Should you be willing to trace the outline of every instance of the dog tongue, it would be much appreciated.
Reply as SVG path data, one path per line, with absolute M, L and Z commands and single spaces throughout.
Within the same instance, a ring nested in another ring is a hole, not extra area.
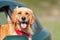
M 26 24 L 22 23 L 21 22 L 21 26 L 22 28 L 26 28 L 28 26 Z

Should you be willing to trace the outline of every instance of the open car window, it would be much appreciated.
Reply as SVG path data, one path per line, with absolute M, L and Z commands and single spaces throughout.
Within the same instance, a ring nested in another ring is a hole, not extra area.
M 0 25 L 5 24 L 7 21 L 7 19 L 4 11 L 2 12 L 0 12 Z

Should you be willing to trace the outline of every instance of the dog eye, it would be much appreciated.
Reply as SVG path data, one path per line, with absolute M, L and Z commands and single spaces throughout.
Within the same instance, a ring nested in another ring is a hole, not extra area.
M 27 16 L 29 13 L 26 13 Z
M 20 13 L 22 12 L 18 13 L 18 14 L 22 14 Z

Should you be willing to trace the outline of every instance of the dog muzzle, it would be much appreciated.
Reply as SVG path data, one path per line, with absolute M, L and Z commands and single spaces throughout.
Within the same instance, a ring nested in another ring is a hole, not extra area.
M 26 28 L 27 26 L 27 24 L 25 23 L 21 23 L 21 27 L 23 28 Z
M 28 24 L 28 22 L 23 21 L 19 21 L 19 24 L 21 28 L 27 28 Z

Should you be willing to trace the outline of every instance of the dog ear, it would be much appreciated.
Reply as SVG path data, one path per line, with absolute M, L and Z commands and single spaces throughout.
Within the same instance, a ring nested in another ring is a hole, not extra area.
M 16 22 L 16 12 L 18 12 L 14 9 L 13 13 L 12 11 L 11 20 L 12 22 Z
M 17 5 L 16 7 L 13 11 L 11 16 L 11 20 L 12 22 L 16 22 L 17 21 L 16 16 L 18 15 L 16 15 L 18 7 Z
M 34 16 L 32 14 L 30 17 L 30 24 L 32 25 L 34 22 Z

